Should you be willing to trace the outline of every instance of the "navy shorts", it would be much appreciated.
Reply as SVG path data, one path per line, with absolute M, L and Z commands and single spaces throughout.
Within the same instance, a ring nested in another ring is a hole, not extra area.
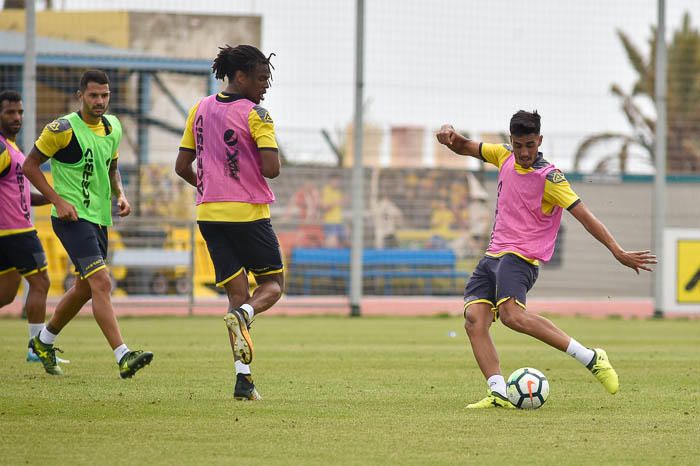
M 99 225 L 83 219 L 76 221 L 65 221 L 52 216 L 51 219 L 54 232 L 61 242 L 81 278 L 85 279 L 99 270 L 106 268 L 106 261 L 108 250 L 108 238 L 107 227 Z
M 39 239 L 36 231 L 29 231 L 5 236 L 0 236 L 0 275 L 15 270 L 22 276 L 28 276 L 48 268 L 46 255 Z
M 514 254 L 504 254 L 503 256 L 497 257 L 484 256 L 478 264 L 465 288 L 465 309 L 470 304 L 478 302 L 489 302 L 494 309 L 503 302 L 510 298 L 514 298 L 519 305 L 525 308 L 527 292 L 533 287 L 538 277 L 539 269 L 535 266 Z
M 231 222 L 212 222 L 202 221 L 198 222 L 200 231 L 206 243 L 215 269 L 216 285 L 220 287 L 244 271 L 250 271 L 256 276 L 278 273 L 283 272 L 283 264 L 278 239 L 272 228 L 270 219 L 263 219 L 258 221 L 237 223 Z

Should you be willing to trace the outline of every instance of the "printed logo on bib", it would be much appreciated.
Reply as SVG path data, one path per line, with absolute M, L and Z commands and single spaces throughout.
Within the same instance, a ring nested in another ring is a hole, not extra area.
M 30 216 L 29 207 L 27 206 L 26 199 L 24 193 L 26 188 L 25 183 L 25 177 L 23 173 L 21 164 L 17 163 L 15 168 L 16 178 L 20 194 L 20 207 L 22 214 L 26 220 L 30 220 Z
M 229 129 L 224 132 L 223 138 L 224 142 L 228 147 L 226 150 L 228 173 L 233 179 L 239 180 L 239 172 L 238 159 L 239 151 L 237 147 L 238 143 L 238 137 L 233 129 Z
M 198 195 L 203 195 L 203 171 L 202 152 L 204 149 L 203 122 L 203 115 L 199 115 L 195 122 L 196 155 L 197 164 L 196 167 L 196 187 Z
M 83 171 L 82 181 L 81 186 L 82 186 L 83 202 L 84 205 L 87 209 L 90 205 L 90 193 L 89 189 L 90 183 L 90 179 L 94 172 L 94 156 L 92 151 L 89 147 L 84 155 L 85 159 L 85 163 Z

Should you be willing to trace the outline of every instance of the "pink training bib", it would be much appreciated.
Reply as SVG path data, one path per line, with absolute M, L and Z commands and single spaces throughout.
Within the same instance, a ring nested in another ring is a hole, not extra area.
M 0 136 L 0 153 L 5 149 L 8 151 L 11 160 L 9 170 L 4 176 L 0 176 L 0 230 L 10 230 L 32 228 L 30 209 L 31 202 L 30 189 L 30 183 L 23 173 L 22 167 L 25 157 L 23 153 L 15 148 L 1 133 Z
M 507 251 L 516 252 L 528 258 L 546 262 L 551 259 L 554 249 L 555 241 L 561 221 L 562 211 L 561 207 L 555 206 L 550 214 L 543 214 L 542 203 L 547 174 L 556 169 L 551 163 L 540 169 L 523 174 L 518 173 L 515 168 L 515 158 L 512 153 L 500 168 L 498 180 L 498 194 L 493 231 L 487 253 L 496 254 Z
M 261 157 L 249 129 L 248 116 L 255 103 L 246 99 L 240 99 L 233 102 L 218 102 L 215 94 L 201 100 L 196 113 L 193 128 L 196 146 L 197 178 L 197 190 L 196 201 L 197 205 L 209 202 L 242 202 L 254 204 L 268 204 L 274 202 L 275 197 L 261 171 Z

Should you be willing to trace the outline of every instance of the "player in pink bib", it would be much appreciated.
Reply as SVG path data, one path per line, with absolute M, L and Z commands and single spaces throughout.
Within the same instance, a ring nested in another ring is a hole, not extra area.
M 259 400 L 260 396 L 253 382 L 250 367 L 253 356 L 253 346 L 249 331 L 250 324 L 254 316 L 268 309 L 280 299 L 284 286 L 283 265 L 278 240 L 270 222 L 270 204 L 276 200 L 265 178 L 276 178 L 281 170 L 272 117 L 260 105 L 271 79 L 270 59 L 254 46 L 221 47 L 212 67 L 217 79 L 228 79 L 225 91 L 203 98 L 190 110 L 176 162 L 176 173 L 196 188 L 197 220 L 201 234 L 206 242 L 216 272 L 216 285 L 225 288 L 230 304 L 224 319 L 228 328 L 236 373 L 234 397 L 241 400 Z M 249 272 L 254 276 L 257 286 L 251 296 L 248 280 Z M 192 167 L 196 160 L 196 172 Z
M 497 201 L 491 240 L 484 257 L 476 267 L 465 289 L 465 328 L 476 360 L 488 383 L 488 396 L 466 408 L 515 408 L 506 397 L 506 384 L 501 372 L 497 351 L 489 333 L 492 322 L 499 318 L 503 324 L 514 330 L 534 337 L 570 355 L 590 370 L 610 394 L 615 394 L 619 388 L 618 377 L 604 350 L 587 348 L 568 335 L 544 317 L 526 312 L 526 295 L 537 279 L 540 264 L 551 260 L 563 210 L 568 210 L 592 236 L 606 246 L 620 263 L 637 271 L 642 270 L 651 271 L 650 265 L 656 264 L 656 257 L 648 251 L 627 251 L 622 249 L 608 230 L 579 199 L 562 173 L 556 167 L 545 160 L 539 149 L 542 142 L 539 113 L 521 111 L 512 116 L 510 123 L 510 145 L 486 144 L 463 137 L 450 125 L 443 125 L 437 135 L 437 140 L 459 155 L 471 156 L 495 165 L 499 168 Z
M 30 206 L 48 204 L 43 195 L 30 192 L 30 184 L 23 172 L 22 167 L 25 157 L 16 144 L 15 139 L 21 128 L 23 120 L 23 106 L 20 94 L 14 91 L 2 91 L 0 95 L 0 308 L 14 301 L 22 277 L 28 282 L 28 292 L 24 307 L 29 327 L 29 336 L 30 340 L 40 332 L 44 326 L 47 296 L 50 284 L 45 253 L 31 219 Z M 29 347 L 27 355 L 27 362 L 38 362 L 39 360 L 33 350 Z

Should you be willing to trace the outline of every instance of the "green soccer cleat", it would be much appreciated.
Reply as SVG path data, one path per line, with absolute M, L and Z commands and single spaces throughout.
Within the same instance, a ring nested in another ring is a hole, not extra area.
M 252 376 L 248 374 L 238 374 L 234 390 L 234 398 L 237 400 L 241 400 L 258 401 L 263 399 L 259 394 L 253 382 Z
M 487 397 L 475 403 L 470 404 L 465 407 L 468 409 L 477 409 L 498 408 L 515 409 L 515 406 L 505 397 L 494 391 L 495 392 L 488 392 Z
M 610 394 L 616 394 L 619 389 L 619 381 L 618 376 L 608 359 L 607 354 L 603 349 L 595 348 L 593 350 L 595 354 L 593 359 L 587 367 Z
M 122 379 L 131 378 L 139 370 L 143 368 L 151 362 L 153 358 L 153 353 L 138 350 L 136 351 L 129 351 L 122 357 L 118 364 L 120 372 L 120 376 Z
M 46 372 L 52 375 L 63 375 L 63 372 L 60 366 L 58 366 L 56 355 L 56 351 L 62 352 L 59 348 L 55 348 L 52 344 L 45 344 L 41 342 L 38 336 L 36 336 L 30 340 L 29 347 L 32 352 L 36 355 L 42 364 Z
M 232 333 L 234 337 L 234 359 L 239 360 L 244 364 L 250 364 L 253 358 L 253 343 L 248 329 L 250 325 L 247 319 L 247 313 L 240 309 L 233 309 L 225 315 L 224 319 L 227 327 Z
M 31 347 L 31 338 L 28 345 L 28 350 L 26 358 L 26 361 L 30 363 L 40 363 L 41 359 L 37 356 Z M 57 364 L 69 364 L 71 360 L 64 359 L 56 355 L 56 360 Z

